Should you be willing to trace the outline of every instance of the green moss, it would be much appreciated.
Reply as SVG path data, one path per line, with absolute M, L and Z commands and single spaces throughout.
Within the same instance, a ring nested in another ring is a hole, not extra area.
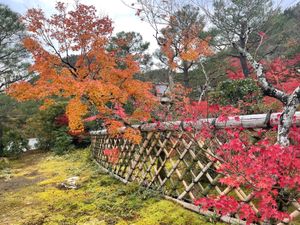
M 125 185 L 117 180 L 107 175 L 100 172 L 98 168 L 89 158 L 89 150 L 74 151 L 62 156 L 58 156 L 48 153 L 40 153 L 26 156 L 22 159 L 10 162 L 11 180 L 7 181 L 9 189 L 4 191 L 0 196 L 1 207 L 0 216 L 0 225 L 12 224 L 16 225 L 20 224 L 33 225 L 43 224 L 48 225 L 60 224 L 69 225 L 78 224 L 88 225 L 120 224 L 118 225 L 133 224 L 148 225 L 155 224 L 178 224 L 182 225 L 187 224 L 205 224 L 205 220 L 200 216 L 195 213 L 188 211 L 177 205 L 171 202 L 161 199 L 158 193 L 150 190 L 141 188 L 135 184 L 131 184 Z M 67 178 L 75 175 L 80 177 L 79 183 L 80 188 L 76 190 L 60 190 L 56 186 Z M 0 190 L 2 184 L 5 184 L 0 182 Z
M 0 170 L 2 170 L 9 167 L 9 162 L 8 158 L 2 157 L 0 157 Z
M 193 212 L 184 209 L 180 206 L 172 202 L 165 200 L 161 200 L 161 201 L 154 203 L 143 209 L 142 208 L 141 215 L 143 217 L 136 222 L 132 224 L 137 225 L 145 225 L 143 224 L 152 225 L 161 225 L 165 224 L 180 225 L 187 225 L 191 224 L 196 225 L 200 225 L 207 224 L 207 221 L 200 216 Z

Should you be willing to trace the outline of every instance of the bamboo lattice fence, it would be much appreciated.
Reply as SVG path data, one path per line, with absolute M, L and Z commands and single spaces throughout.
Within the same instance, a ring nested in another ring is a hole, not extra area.
M 109 136 L 106 130 L 95 131 L 91 132 L 92 144 L 92 152 L 93 156 L 99 165 L 109 173 L 125 183 L 130 182 L 137 182 L 141 185 L 147 187 L 160 191 L 167 198 L 175 201 L 190 209 L 206 215 L 212 215 L 214 212 L 204 211 L 193 205 L 193 201 L 197 198 L 209 195 L 228 195 L 233 196 L 239 200 L 248 204 L 256 211 L 258 210 L 252 200 L 251 190 L 247 190 L 240 188 L 233 188 L 219 183 L 219 179 L 223 176 L 215 171 L 220 166 L 220 162 L 215 160 L 211 160 L 213 153 L 212 145 L 206 143 L 213 143 L 219 140 L 200 141 L 194 137 L 194 133 L 186 128 L 191 126 L 195 129 L 199 129 L 203 123 L 208 123 L 213 124 L 216 128 L 221 129 L 225 127 L 237 127 L 241 126 L 248 129 L 263 128 L 274 126 L 278 123 L 278 114 L 257 114 L 253 115 L 240 116 L 239 120 L 231 118 L 226 122 L 220 122 L 215 119 L 206 119 L 191 123 L 184 123 L 179 121 L 163 123 L 158 129 L 157 124 L 148 124 L 135 127 L 141 130 L 143 138 L 141 144 L 137 145 L 132 143 L 125 139 Z M 290 215 L 294 218 L 300 215 L 300 205 L 295 200 L 289 207 Z M 246 224 L 237 216 L 223 216 L 219 218 L 225 222 L 231 223 Z M 105 149 L 113 149 L 118 148 L 117 160 L 113 160 L 104 153 Z M 293 123 L 300 127 L 300 112 L 297 112 Z M 286 220 L 279 224 L 283 224 L 290 221 Z

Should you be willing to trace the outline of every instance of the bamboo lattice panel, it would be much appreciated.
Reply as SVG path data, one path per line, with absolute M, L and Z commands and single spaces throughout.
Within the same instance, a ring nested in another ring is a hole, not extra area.
M 215 170 L 220 166 L 220 162 L 214 160 L 210 160 L 213 153 L 212 148 L 205 143 L 195 140 L 191 133 L 180 130 L 166 130 L 164 131 L 142 131 L 143 139 L 140 145 L 133 144 L 126 140 L 119 138 L 113 138 L 106 134 L 92 134 L 92 150 L 95 160 L 112 174 L 120 178 L 124 182 L 137 182 L 142 186 L 157 190 L 161 192 L 166 196 L 170 197 L 180 203 L 193 205 L 193 201 L 197 198 L 210 195 L 226 195 L 233 196 L 239 200 L 248 204 L 257 212 L 255 205 L 251 200 L 251 190 L 243 190 L 240 188 L 233 188 L 223 185 L 218 182 L 221 176 Z M 117 160 L 113 162 L 104 154 L 103 150 L 118 148 L 118 153 Z M 231 215 L 231 217 L 227 216 L 221 218 L 224 222 L 244 223 L 238 219 L 237 216 Z M 291 211 L 291 216 L 298 216 L 300 207 L 295 201 Z M 212 145 L 214 140 L 209 140 Z

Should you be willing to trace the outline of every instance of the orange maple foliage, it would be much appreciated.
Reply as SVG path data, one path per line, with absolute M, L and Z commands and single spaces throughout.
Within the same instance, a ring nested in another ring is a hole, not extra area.
M 118 122 L 126 118 L 126 124 L 141 117 L 140 112 L 147 111 L 152 108 L 155 101 L 153 96 L 150 92 L 151 84 L 135 80 L 132 76 L 139 72 L 139 66 L 134 60 L 132 55 L 116 58 L 114 52 L 108 52 L 106 48 L 110 36 L 113 30 L 111 18 L 105 17 L 99 17 L 94 6 L 88 6 L 77 2 L 73 10 L 69 10 L 66 4 L 60 2 L 56 3 L 56 13 L 47 19 L 42 9 L 30 8 L 23 19 L 31 35 L 24 40 L 24 45 L 33 56 L 34 62 L 30 69 L 39 75 L 35 82 L 20 82 L 13 85 L 7 90 L 10 95 L 21 101 L 32 99 L 45 101 L 44 107 L 51 105 L 59 98 L 63 98 L 68 101 L 66 111 L 71 131 L 77 132 L 84 130 L 83 119 L 92 107 L 97 107 L 98 113 L 97 118 L 110 121 L 110 130 L 116 130 L 124 123 Z M 114 115 L 114 105 L 122 106 L 129 101 L 133 101 L 136 107 L 133 113 L 123 118 Z M 139 141 L 135 134 L 132 140 Z M 149 118 L 149 113 L 145 113 L 144 117 Z M 126 134 L 133 133 L 130 129 Z
M 181 69 L 183 64 L 193 64 L 202 57 L 208 56 L 212 54 L 209 44 L 210 37 L 203 39 L 200 38 L 199 35 L 203 28 L 201 24 L 193 24 L 187 27 L 182 27 L 178 23 L 171 20 L 176 20 L 176 18 L 171 18 L 170 24 L 173 26 L 169 26 L 163 29 L 162 32 L 163 37 L 162 38 L 163 42 L 161 46 L 161 50 L 168 59 L 168 63 L 171 69 L 175 70 L 177 69 Z

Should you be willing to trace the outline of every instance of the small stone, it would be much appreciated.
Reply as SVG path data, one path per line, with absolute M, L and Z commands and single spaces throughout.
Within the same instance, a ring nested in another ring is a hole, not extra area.
M 58 185 L 58 188 L 61 189 L 77 189 L 79 188 L 79 184 L 78 186 L 77 182 L 79 179 L 79 177 L 78 176 L 74 176 L 72 177 L 71 177 L 67 179 L 63 182 Z

